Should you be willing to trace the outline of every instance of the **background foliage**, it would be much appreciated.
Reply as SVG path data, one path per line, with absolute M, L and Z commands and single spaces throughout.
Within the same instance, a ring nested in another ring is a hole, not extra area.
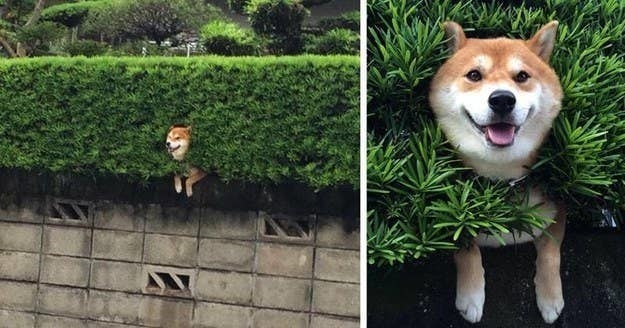
M 269 40 L 268 47 L 270 52 L 276 54 L 295 54 L 301 52 L 303 45 L 303 41 L 301 28 L 305 17 L 309 15 L 309 11 L 304 6 L 300 0 L 250 0 L 245 9 L 250 21 L 252 29 L 259 35 Z
M 354 37 L 344 32 L 329 32 L 333 29 L 344 28 L 358 32 L 359 16 L 358 11 L 344 12 L 349 6 L 338 5 L 332 10 L 337 16 L 324 16 L 318 23 L 313 19 L 305 21 L 314 7 L 334 0 L 238 0 L 228 1 L 232 13 L 225 13 L 210 1 L 199 0 L 29 0 L 25 1 L 0 1 L 0 56 L 10 57 L 98 55 L 113 56 L 184 56 L 210 54 L 233 56 L 248 55 L 277 55 L 310 53 L 321 54 L 356 54 L 359 48 L 354 41 Z M 232 16 L 233 11 L 246 16 L 252 29 L 239 25 Z
M 260 52 L 260 39 L 254 34 L 252 30 L 245 29 L 234 23 L 220 20 L 215 20 L 201 27 L 200 34 L 200 39 L 206 51 L 214 54 L 234 56 L 255 55 Z
M 263 182 L 300 181 L 314 187 L 348 184 L 357 185 L 358 173 L 359 95 L 358 58 L 345 56 L 301 56 L 297 57 L 230 58 L 218 57 L 190 58 L 41 58 L 0 61 L 0 134 L 5 142 L 0 144 L 0 167 L 93 173 L 123 174 L 130 178 L 143 179 L 171 174 L 177 167 L 165 151 L 164 141 L 167 130 L 174 123 L 192 124 L 194 137 L 189 161 L 224 178 Z
M 319 36 L 312 36 L 305 46 L 306 53 L 327 55 L 332 54 L 345 54 L 356 55 L 358 52 L 360 38 L 358 33 L 348 29 L 335 28 Z
M 540 183 L 551 198 L 566 204 L 569 222 L 573 224 L 597 224 L 613 218 L 622 223 L 625 206 L 625 87 L 625 40 L 625 2 L 617 0 L 572 1 L 564 0 L 496 2 L 490 1 L 370 0 L 368 4 L 368 210 L 368 244 L 369 264 L 390 265 L 434 253 L 438 250 L 458 248 L 479 232 L 495 235 L 514 229 L 527 230 L 546 221 L 516 199 L 522 199 L 524 192 L 507 184 L 474 177 L 458 161 L 435 122 L 427 101 L 430 80 L 447 55 L 443 46 L 444 36 L 440 23 L 449 19 L 460 23 L 469 37 L 485 37 L 504 36 L 527 39 L 544 24 L 552 20 L 559 20 L 557 43 L 550 62 L 558 74 L 565 94 L 562 111 L 527 180 L 529 184 Z

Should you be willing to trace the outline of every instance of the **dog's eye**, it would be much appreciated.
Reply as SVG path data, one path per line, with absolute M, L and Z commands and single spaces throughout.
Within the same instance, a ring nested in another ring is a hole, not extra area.
M 469 81 L 477 82 L 481 80 L 482 78 L 482 76 L 480 72 L 476 70 L 470 70 L 466 75 L 467 79 L 471 80 Z
M 527 81 L 530 77 L 528 73 L 524 71 L 521 71 L 514 77 L 514 81 L 518 83 L 522 83 Z

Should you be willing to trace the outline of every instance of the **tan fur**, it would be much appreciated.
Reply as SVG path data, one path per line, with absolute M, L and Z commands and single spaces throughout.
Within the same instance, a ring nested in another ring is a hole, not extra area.
M 556 30 L 558 23 L 554 21 L 546 25 L 527 41 L 502 38 L 490 39 L 467 39 L 461 26 L 453 22 L 448 22 L 444 25 L 452 55 L 439 70 L 433 79 L 429 99 L 438 122 L 451 144 L 457 148 L 464 163 L 480 175 L 494 179 L 517 179 L 525 175 L 535 160 L 539 149 L 560 109 L 562 93 L 558 78 L 548 63 L 554 45 Z M 564 235 L 565 213 L 541 193 L 538 188 L 531 188 L 527 206 L 539 205 L 538 210 L 541 215 L 557 221 L 545 229 L 552 237 L 547 236 L 540 231 L 535 231 L 536 239 L 532 235 L 516 232 L 500 236 L 507 242 L 522 242 L 534 240 L 537 252 L 535 284 L 537 304 L 546 323 L 554 323 L 564 306 L 560 276 L 560 245 Z M 480 234 L 468 248 L 459 250 L 454 256 L 457 269 L 457 289 L 456 306 L 464 318 L 472 323 L 480 321 L 483 311 L 485 282 L 479 246 L 499 246 L 494 238 Z M 513 95 L 515 100 L 512 110 L 506 115 L 498 114 L 490 103 L 490 97 L 501 90 Z M 501 124 L 507 127 L 498 142 L 491 132 Z M 522 72 L 528 75 L 529 79 L 516 79 Z M 470 72 L 479 72 L 476 78 L 470 78 Z
M 171 126 L 168 131 L 166 142 L 166 147 L 168 151 L 176 161 L 183 161 L 189 149 L 191 141 L 191 127 L 179 126 Z M 188 165 L 187 178 L 185 182 L 185 189 L 187 197 L 191 197 L 193 193 L 192 188 L 193 184 L 194 184 L 206 176 L 205 172 L 199 168 Z M 176 173 L 174 176 L 174 186 L 177 193 L 182 192 L 182 177 Z

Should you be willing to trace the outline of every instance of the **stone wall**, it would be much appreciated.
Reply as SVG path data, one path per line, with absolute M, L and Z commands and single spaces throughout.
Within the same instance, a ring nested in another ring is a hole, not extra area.
M 359 230 L 353 222 L 358 219 L 324 214 L 284 214 L 253 210 L 216 209 L 208 206 L 180 206 L 100 200 L 68 199 L 47 195 L 18 195 L 0 193 L 0 327 L 271 327 L 350 328 L 359 326 Z

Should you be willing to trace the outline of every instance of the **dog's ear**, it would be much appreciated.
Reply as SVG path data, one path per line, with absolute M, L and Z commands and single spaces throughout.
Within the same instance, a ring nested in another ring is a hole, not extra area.
M 548 63 L 554 47 L 557 29 L 558 25 L 558 21 L 552 21 L 542 27 L 531 39 L 527 41 L 527 46 L 537 55 L 545 62 Z
M 189 133 L 191 133 L 192 129 L 192 127 L 193 126 L 189 125 L 186 127 Z
M 457 22 L 448 21 L 444 23 L 443 22 L 443 26 L 447 40 L 447 47 L 452 55 L 465 45 L 466 41 L 466 37 L 464 32 L 462 28 Z
M 176 127 L 175 125 L 171 125 L 168 130 L 168 132 L 172 130 L 172 129 Z

